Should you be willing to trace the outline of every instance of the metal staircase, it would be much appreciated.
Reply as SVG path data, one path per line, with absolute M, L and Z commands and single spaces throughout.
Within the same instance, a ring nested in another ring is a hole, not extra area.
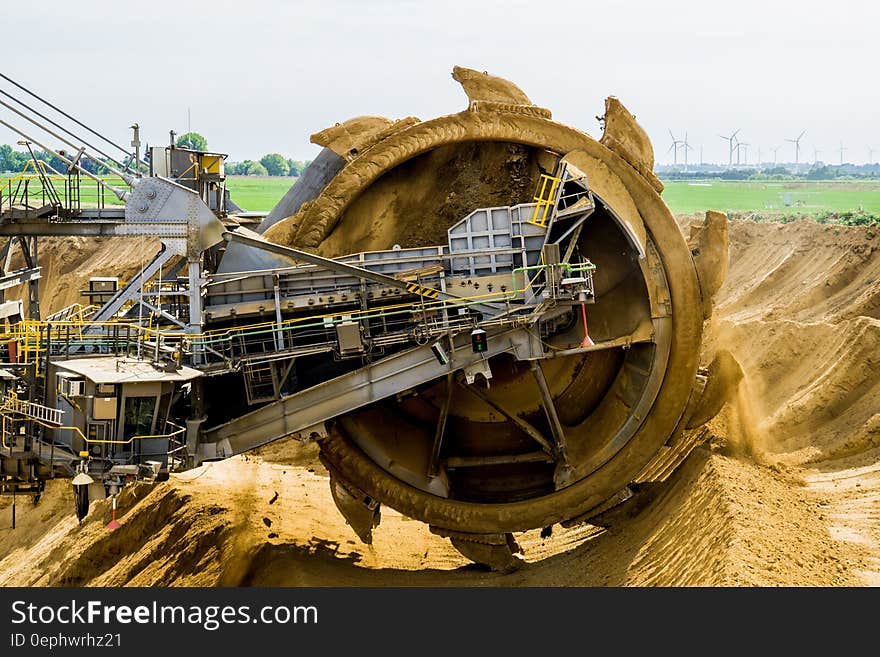
M 106 303 L 90 318 L 90 322 L 105 322 L 111 320 L 126 302 L 136 300 L 141 286 L 153 278 L 166 263 L 174 257 L 174 252 L 163 244 L 162 249 L 146 267 L 131 279 L 128 284 L 119 289 L 110 300 Z
M 10 391 L 2 401 L 0 408 L 3 412 L 17 413 L 26 417 L 37 420 L 47 425 L 60 426 L 62 425 L 63 412 L 59 409 L 45 406 L 35 402 L 20 399 L 15 392 Z

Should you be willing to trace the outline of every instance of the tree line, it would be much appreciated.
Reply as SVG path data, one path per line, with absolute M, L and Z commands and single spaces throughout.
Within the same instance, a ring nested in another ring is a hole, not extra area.
M 225 162 L 225 168 L 227 175 L 274 176 L 286 177 L 287 176 L 298 177 L 312 161 L 300 161 L 289 159 L 278 153 L 271 153 L 265 155 L 258 161 L 248 159 L 240 162 Z M 207 139 L 199 133 L 189 132 L 179 137 L 176 141 L 177 146 L 203 151 L 207 150 Z
M 281 176 L 298 177 L 311 162 L 289 159 L 278 153 L 265 154 L 260 160 L 246 160 L 239 162 L 225 162 L 226 175 Z M 12 145 L 2 144 L 0 148 L 0 173 L 17 173 L 23 170 L 31 158 L 31 152 L 12 149 Z M 191 132 L 178 136 L 175 142 L 176 146 L 205 152 L 208 146 L 206 138 L 198 133 Z M 67 165 L 61 158 L 43 150 L 33 150 L 34 158 L 44 162 L 59 173 L 63 174 L 67 173 Z M 80 163 L 83 168 L 96 175 L 105 175 L 111 172 L 105 166 L 88 158 L 82 158 Z M 69 158 L 70 154 L 60 151 L 61 154 Z
M 7 144 L 1 144 L 0 149 L 0 172 L 7 173 L 17 173 L 22 171 L 31 159 L 31 153 L 27 151 L 17 151 Z M 65 174 L 67 170 L 67 165 L 62 159 L 44 150 L 33 150 L 34 159 L 42 161 L 60 174 Z M 82 168 L 96 175 L 104 175 L 110 173 L 106 167 L 88 158 L 82 158 L 80 164 Z
M 227 175 L 277 176 L 289 176 L 298 177 L 312 161 L 299 161 L 285 158 L 281 154 L 272 153 L 264 156 L 258 161 L 250 160 L 245 160 L 241 162 L 227 162 L 225 167 Z

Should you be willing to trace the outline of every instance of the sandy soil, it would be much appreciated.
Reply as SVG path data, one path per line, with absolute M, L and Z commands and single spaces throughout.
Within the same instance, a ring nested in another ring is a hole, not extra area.
M 41 278 L 39 284 L 41 309 L 44 316 L 75 303 L 87 303 L 81 292 L 88 289 L 89 277 L 112 276 L 119 277 L 120 287 L 133 277 L 160 251 L 160 240 L 147 237 L 140 237 L 120 239 L 75 237 L 44 237 L 39 240 L 39 262 L 41 266 Z M 22 296 L 20 288 L 12 288 L 6 292 L 6 299 L 16 299 Z M 23 266 L 23 260 L 17 250 L 12 260 L 13 268 Z
M 69 482 L 51 482 L 38 506 L 19 496 L 17 530 L 0 529 L 0 585 L 395 585 L 399 586 L 726 585 L 880 585 L 880 378 L 876 375 L 880 354 L 880 242 L 874 230 L 802 223 L 784 224 L 731 223 L 731 267 L 712 323 L 710 344 L 732 350 L 747 375 L 739 398 L 711 422 L 712 440 L 694 452 L 669 481 L 656 487 L 641 512 L 605 531 L 588 526 L 567 530 L 557 527 L 547 540 L 534 531 L 519 537 L 528 563 L 514 574 L 490 573 L 468 564 L 445 540 L 429 533 L 427 527 L 386 509 L 371 546 L 362 545 L 336 511 L 314 446 L 283 440 L 254 454 L 204 466 L 159 485 L 128 488 L 120 497 L 121 529 L 111 533 L 103 527 L 110 517 L 108 502 L 95 503 L 83 524 L 76 523 Z M 0 526 L 8 527 L 10 498 L 0 499 Z

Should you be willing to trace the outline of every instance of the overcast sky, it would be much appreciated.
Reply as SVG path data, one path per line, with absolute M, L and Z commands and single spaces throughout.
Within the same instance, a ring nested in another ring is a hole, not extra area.
M 814 145 L 824 161 L 838 163 L 840 141 L 846 146 L 845 161 L 867 162 L 869 146 L 877 148 L 874 160 L 880 159 L 880 85 L 877 80 L 880 3 L 848 0 L 777 3 L 764 1 L 546 2 L 411 2 L 386 0 L 298 2 L 276 0 L 196 1 L 45 0 L 18 4 L 4 15 L 0 70 L 126 146 L 130 138 L 127 127 L 136 120 L 146 141 L 166 143 L 169 129 L 185 132 L 189 107 L 192 129 L 205 135 L 211 147 L 240 160 L 276 151 L 297 159 L 311 159 L 319 149 L 309 143 L 309 135 L 336 122 L 362 114 L 427 118 L 464 110 L 467 99 L 450 74 L 454 64 L 488 71 L 516 82 L 536 104 L 552 109 L 555 119 L 600 137 L 597 120 L 606 95 L 617 95 L 653 137 L 658 162 L 671 161 L 669 129 L 681 137 L 687 131 L 694 162 L 702 145 L 705 161 L 727 161 L 727 144 L 718 137 L 739 128 L 753 162 L 760 146 L 765 162 L 773 159 L 770 149 L 805 130 L 800 161 L 812 161 Z M 785 143 L 778 153 L 779 161 L 794 161 L 794 145 Z M 15 142 L 15 137 L 0 129 L 0 142 Z

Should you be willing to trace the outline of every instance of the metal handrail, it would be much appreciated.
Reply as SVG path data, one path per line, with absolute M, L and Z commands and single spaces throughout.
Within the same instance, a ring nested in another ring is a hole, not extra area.
M 45 206 L 47 197 L 56 196 L 62 207 L 69 208 L 74 201 L 78 206 L 94 206 L 102 210 L 108 202 L 103 186 L 90 179 L 76 178 L 75 186 L 70 176 L 61 173 L 43 160 L 30 159 L 16 175 L 5 178 L 5 186 L 7 190 L 0 203 L 0 211 L 19 205 L 27 208 L 31 207 L 30 201 L 37 199 Z M 105 181 L 114 182 L 120 179 L 115 175 L 103 175 L 98 177 Z M 123 205 L 121 201 L 110 197 L 109 202 L 112 205 Z M 47 189 L 46 184 L 53 188 Z
M 23 415 L 32 419 L 42 420 L 55 426 L 60 426 L 62 421 L 63 413 L 60 409 L 49 407 L 32 401 L 19 399 L 17 394 L 13 391 L 7 394 L 2 403 L 2 409 Z
M 533 199 L 536 203 L 530 223 L 543 227 L 547 226 L 547 217 L 551 206 L 555 201 L 555 193 L 562 179 L 557 177 L 546 174 L 541 174 L 539 185 L 535 195 Z

